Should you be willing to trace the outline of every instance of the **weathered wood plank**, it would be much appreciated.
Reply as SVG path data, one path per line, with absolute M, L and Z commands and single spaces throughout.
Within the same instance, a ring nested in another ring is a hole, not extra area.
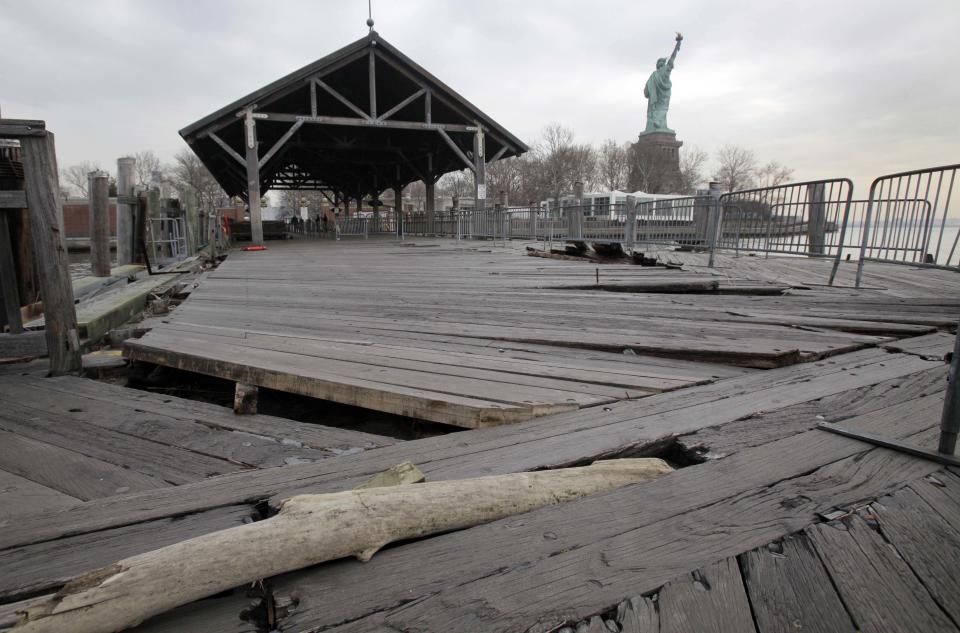
M 93 535 L 84 535 L 7 550 L 0 554 L 0 566 L 5 571 L 0 576 L 0 600 L 7 601 L 41 591 L 53 591 L 72 578 L 129 556 L 155 549 L 216 530 L 229 528 L 247 523 L 256 515 L 255 509 L 247 504 L 214 509 L 184 516 L 153 521 L 118 528 Z
M 279 595 L 296 593 L 299 607 L 288 617 L 291 628 L 318 626 L 363 619 L 370 613 L 380 613 L 392 626 L 441 630 L 508 630 L 519 629 L 548 630 L 554 624 L 579 619 L 637 593 L 655 590 L 660 584 L 707 563 L 760 546 L 808 525 L 818 512 L 847 504 L 935 471 L 938 466 L 886 451 L 862 452 L 870 447 L 862 443 L 838 443 L 821 431 L 808 432 L 737 453 L 728 458 L 676 471 L 661 481 L 611 494 L 584 499 L 560 512 L 543 512 L 385 551 L 362 566 L 346 561 L 277 578 L 274 584 Z M 939 403 L 935 395 L 923 401 L 910 401 L 846 424 L 868 424 L 893 435 L 937 426 Z M 390 580 L 403 569 L 404 586 L 391 588 Z M 538 592 L 546 583 L 551 586 L 548 595 Z M 406 607 L 390 606 L 414 598 Z
M 10 334 L 0 333 L 0 359 L 7 358 L 40 357 L 47 355 L 47 344 L 45 332 L 28 332 L 30 331 L 17 334 Z
M 825 565 L 859 631 L 866 633 L 911 633 L 918 631 L 953 633 L 958 630 L 938 606 L 907 564 L 858 515 L 853 515 L 847 520 L 812 526 L 807 532 Z
M 23 209 L 27 208 L 26 199 L 26 195 L 24 191 L 13 191 L 5 190 L 0 192 L 0 209 Z
M 659 592 L 660 633 L 685 633 L 691 631 L 706 633 L 746 633 L 756 631 L 736 559 L 726 558 L 666 584 Z
M 453 435 L 413 441 L 363 454 L 345 457 L 332 462 L 224 476 L 184 486 L 174 494 L 142 493 L 128 499 L 102 500 L 74 509 L 54 523 L 42 516 L 0 529 L 0 548 L 151 519 L 275 496 L 281 497 L 301 491 L 320 492 L 346 489 L 399 462 L 411 459 L 433 480 L 519 471 L 577 463 L 628 450 L 637 451 L 665 445 L 674 436 L 776 408 L 790 406 L 929 368 L 937 364 L 912 356 L 897 356 L 871 349 L 816 363 L 805 364 L 649 397 L 640 403 L 628 402 L 608 406 L 609 411 L 593 409 L 499 428 L 473 431 L 470 443 Z
M 870 506 L 879 518 L 880 528 L 884 537 L 894 546 L 941 608 L 956 622 L 960 621 L 960 582 L 957 578 L 956 571 L 960 562 L 960 532 L 947 521 L 912 489 L 908 488 L 878 500 Z M 959 508 L 955 503 L 949 511 L 955 513 Z
M 59 447 L 0 430 L 0 468 L 40 484 L 83 500 L 164 487 L 171 485 L 161 479 L 133 471 Z
M 81 503 L 79 499 L 0 469 L 0 515 L 7 517 L 15 517 L 33 512 L 64 509 Z
M 855 628 L 840 599 L 833 588 L 828 575 L 806 535 L 799 533 L 748 552 L 740 556 L 744 579 L 759 633 L 778 633 L 792 629 L 811 633 L 855 633 Z

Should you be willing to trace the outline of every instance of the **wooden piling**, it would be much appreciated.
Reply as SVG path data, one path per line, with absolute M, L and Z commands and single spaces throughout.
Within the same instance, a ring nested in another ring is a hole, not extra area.
M 135 251 L 134 234 L 134 213 L 135 205 L 130 201 L 134 193 L 133 186 L 133 176 L 136 160 L 131 157 L 122 157 L 117 160 L 117 199 L 116 242 L 117 262 L 118 266 L 133 264 Z
M 45 330 L 50 363 L 50 375 L 80 372 L 81 358 L 72 286 L 69 271 L 67 253 L 61 231 L 62 209 L 55 152 L 54 134 L 48 132 L 42 135 L 22 136 L 21 143 L 28 206 L 30 213 L 35 256 L 45 317 Z
M 89 238 L 92 275 L 96 277 L 109 277 L 111 266 L 109 219 L 108 212 L 109 208 L 108 175 L 100 170 L 89 173 Z

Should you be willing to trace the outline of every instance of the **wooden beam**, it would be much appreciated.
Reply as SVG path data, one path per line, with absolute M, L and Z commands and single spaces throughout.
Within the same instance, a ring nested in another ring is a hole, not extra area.
M 316 89 L 317 85 L 316 81 L 310 80 L 310 97 L 311 101 L 310 105 L 311 109 L 311 116 L 317 116 L 317 96 Z
M 319 79 L 315 79 L 314 83 L 320 86 L 339 101 L 345 105 L 355 113 L 366 119 L 372 119 L 372 117 L 355 105 L 348 99 L 326 83 Z
M 48 133 L 44 136 L 26 136 L 21 139 L 22 156 L 35 255 L 45 318 L 45 332 L 50 360 L 50 374 L 55 375 L 79 372 L 81 368 L 81 356 L 72 286 L 65 243 L 61 235 L 60 220 L 61 203 L 53 133 Z
M 304 120 L 298 120 L 287 131 L 259 161 L 259 168 L 262 169 L 273 155 L 291 138 L 293 134 L 297 132 L 303 124 Z
M 445 130 L 441 128 L 438 131 L 442 137 L 464 164 L 468 168 L 472 171 L 476 172 L 476 166 L 456 144 L 450 137 Z
M 13 254 L 14 250 L 8 223 L 7 212 L 0 211 L 0 308 L 3 308 L 3 314 L 0 315 L 4 320 L 0 325 L 4 324 L 8 325 L 11 333 L 19 333 L 23 331 L 20 309 L 21 305 Z
M 509 148 L 507 145 L 503 145 L 500 150 L 493 155 L 493 156 L 488 158 L 486 162 L 489 164 L 494 162 L 500 159 L 503 155 Z
M 425 89 L 421 89 L 408 97 L 386 112 L 379 117 L 378 120 L 383 121 L 399 111 L 407 105 L 426 93 Z
M 246 165 L 246 160 L 242 157 L 231 147 L 222 140 L 219 136 L 212 132 L 208 135 L 229 154 L 233 158 L 242 165 Z
M 478 128 L 474 135 L 473 150 L 474 164 L 474 208 L 478 209 L 483 208 L 486 204 L 485 161 L 485 138 L 482 129 L 479 129 L 479 123 Z M 483 200 L 483 206 L 480 204 Z
M 0 119 L 0 138 L 17 138 L 35 136 L 44 136 L 46 133 L 44 121 L 40 120 Z
M 369 52 L 369 90 L 370 112 L 370 117 L 375 119 L 377 115 L 376 78 L 375 52 L 372 48 Z
M 301 119 L 306 123 L 366 127 L 375 127 L 391 129 L 430 130 L 443 130 L 451 132 L 475 132 L 478 128 L 472 125 L 448 124 L 387 120 L 366 119 L 346 117 L 296 115 L 283 113 L 259 113 L 262 117 L 272 121 L 280 121 L 293 122 Z
M 26 195 L 24 191 L 0 191 L 0 209 L 23 209 L 27 207 L 26 202 Z
M 427 90 L 425 96 L 425 122 L 429 124 L 432 123 L 432 91 Z

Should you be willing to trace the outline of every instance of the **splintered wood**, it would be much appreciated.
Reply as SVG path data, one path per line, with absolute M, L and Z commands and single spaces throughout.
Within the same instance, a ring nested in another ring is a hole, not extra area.
M 403 486 L 377 486 L 327 495 L 299 495 L 283 501 L 279 514 L 272 518 L 182 541 L 164 548 L 128 558 L 75 579 L 47 600 L 30 606 L 23 621 L 11 630 L 18 633 L 42 633 L 69 630 L 74 633 L 111 633 L 137 624 L 147 618 L 183 604 L 262 578 L 348 556 L 367 561 L 387 543 L 469 527 L 598 492 L 647 481 L 668 474 L 672 469 L 660 459 L 623 459 L 596 463 L 587 467 Z
M 172 315 L 152 322 L 153 330 L 141 339 L 128 341 L 130 358 L 240 382 L 405 416 L 471 428 L 512 423 L 561 412 L 597 407 L 737 375 L 751 368 L 770 368 L 823 358 L 904 337 L 930 334 L 944 319 L 942 305 L 923 314 L 888 301 L 844 297 L 842 309 L 834 296 L 685 294 L 698 292 L 761 292 L 757 282 L 715 273 L 530 259 L 516 249 L 496 250 L 437 242 L 419 246 L 406 243 L 283 243 L 257 254 L 234 252 Z M 599 288 L 631 292 L 597 292 L 592 284 L 599 278 Z

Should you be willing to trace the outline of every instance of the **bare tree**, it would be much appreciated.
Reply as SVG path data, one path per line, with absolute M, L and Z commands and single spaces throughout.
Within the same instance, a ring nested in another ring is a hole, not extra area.
M 595 181 L 597 159 L 595 151 L 589 144 L 575 144 L 573 131 L 554 122 L 544 128 L 542 141 L 535 145 L 533 152 L 537 170 L 540 174 L 542 190 L 558 203 L 564 193 L 571 191 L 575 182 L 579 180 L 587 186 Z
M 524 179 L 525 162 L 523 158 L 513 157 L 496 161 L 486 166 L 486 181 L 488 189 L 491 193 L 494 201 L 501 190 L 507 192 L 508 201 L 513 201 L 515 205 L 522 200 L 522 190 Z
M 772 160 L 760 168 L 756 172 L 756 178 L 759 186 L 766 187 L 774 187 L 789 182 L 793 174 L 793 170 L 778 162 L 779 161 Z
M 628 145 L 622 145 L 611 139 L 607 139 L 600 147 L 597 153 L 597 177 L 598 183 L 610 191 L 626 189 L 629 164 Z
M 159 157 L 151 150 L 143 150 L 133 154 L 135 161 L 135 172 L 136 184 L 146 188 L 151 185 L 154 170 L 164 172 Z
M 717 153 L 718 167 L 714 175 L 714 179 L 719 182 L 724 191 L 734 191 L 752 188 L 756 184 L 757 161 L 754 151 L 735 145 L 725 145 L 719 149 Z
M 465 170 L 461 171 L 449 172 L 441 177 L 437 184 L 437 188 L 441 196 L 456 196 L 460 198 L 472 196 L 473 188 L 473 177 L 471 172 Z
M 68 186 L 68 192 L 77 194 L 82 198 L 88 197 L 88 178 L 90 172 L 100 170 L 99 163 L 92 161 L 83 161 L 61 170 L 61 176 L 63 180 Z
M 175 162 L 172 167 L 166 169 L 170 182 L 182 196 L 185 192 L 189 191 L 196 195 L 198 206 L 201 210 L 209 211 L 226 198 L 226 194 L 209 171 L 194 153 L 188 149 L 184 148 L 174 156 Z
M 690 146 L 680 152 L 680 180 L 678 193 L 687 194 L 692 194 L 696 192 L 697 187 L 703 180 L 703 169 L 705 164 L 708 159 L 708 153 L 695 146 Z

